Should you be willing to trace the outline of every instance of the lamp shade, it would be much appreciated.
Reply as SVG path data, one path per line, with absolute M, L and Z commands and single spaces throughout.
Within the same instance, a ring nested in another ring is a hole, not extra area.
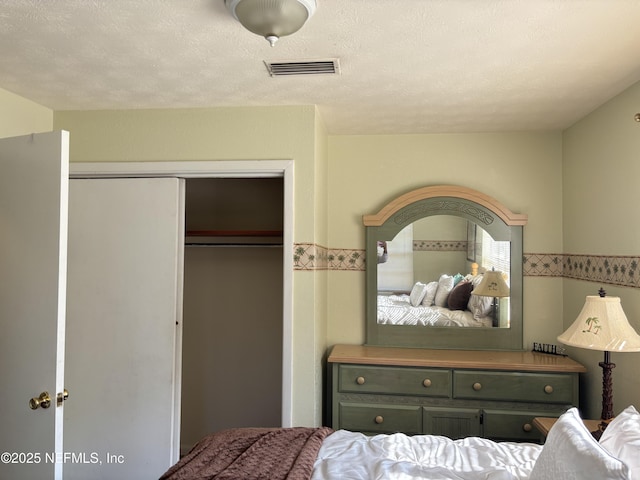
M 510 294 L 510 290 L 503 276 L 502 272 L 495 270 L 491 270 L 485 272 L 481 281 L 478 286 L 473 289 L 472 293 L 475 295 L 493 297 L 508 297 Z
M 621 305 L 620 297 L 598 296 L 587 296 L 584 306 L 577 318 L 569 328 L 557 338 L 561 342 L 566 345 L 587 349 L 603 351 L 634 352 L 640 350 L 640 337 L 629 323 Z
M 225 0 L 226 6 L 236 19 L 248 30 L 267 39 L 273 46 L 278 38 L 294 33 L 300 29 L 316 10 L 316 0 Z

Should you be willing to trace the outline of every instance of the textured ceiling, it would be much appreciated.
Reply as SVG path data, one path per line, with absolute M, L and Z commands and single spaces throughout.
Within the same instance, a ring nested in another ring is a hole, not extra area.
M 55 110 L 122 109 L 316 104 L 330 134 L 365 134 L 537 130 L 560 129 L 571 124 L 640 79 L 640 0 L 318 0 L 318 10 L 298 33 L 281 39 L 273 49 L 265 40 L 245 30 L 225 9 L 223 0 L 0 0 L 0 87 Z M 323 59 L 339 58 L 341 75 L 269 77 L 263 61 Z

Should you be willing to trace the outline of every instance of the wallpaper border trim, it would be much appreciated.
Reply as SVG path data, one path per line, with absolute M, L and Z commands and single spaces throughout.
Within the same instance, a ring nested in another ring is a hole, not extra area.
M 523 255 L 523 275 L 528 276 L 553 276 L 628 287 L 640 288 L 640 272 L 638 268 L 640 264 L 640 257 L 634 256 L 601 255 L 581 254 L 536 254 L 532 253 Z
M 634 256 L 601 255 L 581 254 L 526 253 L 523 256 L 523 275 L 531 277 L 556 277 L 569 278 L 605 284 L 640 288 L 640 257 Z M 301 271 L 329 270 L 336 271 L 365 271 L 365 249 L 341 249 L 329 248 L 313 243 L 295 243 L 294 248 L 294 270 Z
M 362 249 L 331 249 L 312 243 L 296 243 L 294 246 L 294 270 L 312 271 L 319 270 L 360 271 L 365 271 L 365 251 Z

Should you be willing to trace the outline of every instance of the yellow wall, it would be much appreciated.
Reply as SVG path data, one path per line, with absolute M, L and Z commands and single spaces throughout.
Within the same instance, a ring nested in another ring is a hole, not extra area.
M 392 199 L 405 192 L 425 185 L 454 184 L 473 188 L 492 196 L 515 212 L 529 214 L 529 223 L 524 229 L 524 248 L 526 252 L 562 252 L 562 207 L 561 203 L 562 145 L 560 132 L 545 133 L 408 135 L 386 136 L 332 136 L 329 140 L 329 242 L 331 246 L 363 249 L 365 244 L 362 215 L 374 213 Z M 338 271 L 329 273 L 328 344 L 345 343 L 363 343 L 365 334 L 364 311 L 365 276 L 362 272 Z M 524 283 L 525 346 L 529 347 L 534 340 L 550 344 L 560 332 L 561 279 L 526 277 Z
M 640 84 L 636 84 L 598 109 L 564 132 L 563 192 L 564 212 L 563 217 L 564 239 L 564 252 L 576 254 L 638 256 L 640 247 L 640 226 L 638 210 L 640 203 L 640 123 L 634 121 L 634 115 L 640 111 Z M 563 282 L 564 326 L 568 327 L 578 315 L 587 295 L 596 295 L 601 285 L 612 296 L 619 296 L 624 310 L 632 326 L 640 333 L 640 289 L 607 285 L 565 278 Z M 640 359 L 640 353 L 612 353 L 611 361 L 617 365 L 613 371 L 614 413 L 618 413 L 629 404 L 640 406 L 640 379 L 637 366 Z M 570 348 L 570 354 L 589 368 L 589 373 L 583 377 L 581 394 L 587 417 L 601 418 L 602 369 L 597 364 L 604 359 L 601 352 Z
M 53 111 L 24 98 L 16 95 L 0 88 L 0 138 L 52 131 L 53 126 Z
M 322 155 L 324 148 L 318 145 L 315 137 L 324 130 L 317 126 L 317 112 L 314 106 L 290 107 L 103 111 L 75 111 L 55 112 L 54 127 L 70 131 L 70 162 L 118 161 L 249 160 L 272 159 L 294 159 L 294 242 L 315 242 L 319 227 L 314 213 L 324 194 L 318 192 L 319 177 L 315 158 Z M 315 286 L 325 273 L 295 271 L 294 275 L 293 376 L 293 422 L 297 425 L 312 425 L 321 422 L 322 400 L 320 358 L 326 346 L 321 327 L 325 315 L 315 307 L 326 303 L 323 289 Z

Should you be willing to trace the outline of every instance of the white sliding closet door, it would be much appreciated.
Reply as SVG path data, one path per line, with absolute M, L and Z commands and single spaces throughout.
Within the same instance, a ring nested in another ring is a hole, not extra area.
M 72 395 L 66 403 L 64 439 L 65 451 L 95 454 L 99 463 L 66 463 L 64 479 L 156 479 L 175 461 L 178 449 L 175 432 L 180 422 L 175 416 L 179 411 L 179 366 L 175 351 L 181 327 L 182 260 L 184 237 L 184 181 L 176 178 L 130 178 L 126 179 L 74 179 L 70 180 L 69 211 L 68 314 L 67 321 L 66 382 L 74 387 Z

